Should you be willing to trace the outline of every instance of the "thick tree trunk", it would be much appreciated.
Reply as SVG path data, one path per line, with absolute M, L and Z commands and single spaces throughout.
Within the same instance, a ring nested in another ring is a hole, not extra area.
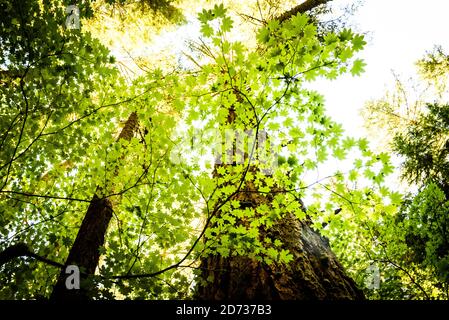
M 200 285 L 197 289 L 196 298 L 205 300 L 260 299 L 305 300 L 322 300 L 365 299 L 362 291 L 358 289 L 354 281 L 346 275 L 343 268 L 334 255 L 327 240 L 311 228 L 309 218 L 301 221 L 292 213 L 286 213 L 269 228 L 259 227 L 259 239 L 262 243 L 265 238 L 282 240 L 283 249 L 287 249 L 294 257 L 293 261 L 286 265 L 275 263 L 267 264 L 245 256 L 209 256 L 202 259 L 200 268 L 202 279 L 213 279 L 204 286 Z M 250 207 L 255 209 L 261 205 L 266 205 L 270 207 L 275 195 L 286 192 L 276 186 L 271 189 L 271 193 L 265 194 L 259 193 L 253 181 L 246 181 L 242 186 L 241 190 L 227 201 L 237 200 L 241 205 L 241 210 Z M 235 165 L 223 164 L 217 164 L 214 174 L 219 179 L 218 167 L 226 167 L 225 171 L 230 172 Z M 232 106 L 229 110 L 228 121 L 231 125 L 238 116 Z M 245 158 L 249 156 L 241 150 L 228 150 L 228 156 L 239 154 Z M 256 178 L 258 168 L 252 166 L 249 169 Z M 244 225 L 248 223 L 243 218 L 235 223 Z M 216 210 L 215 216 L 220 218 L 221 210 Z M 302 201 L 298 199 L 303 211 L 305 211 Z
M 104 244 L 106 232 L 113 213 L 112 202 L 107 198 L 100 198 L 95 194 L 91 201 L 74 243 L 70 251 L 64 267 L 61 271 L 60 275 L 51 295 L 51 299 L 58 300 L 78 300 L 87 299 L 87 294 L 86 289 L 82 288 L 80 290 L 74 289 L 67 289 L 66 284 L 66 280 L 69 275 L 66 272 L 65 267 L 69 265 L 74 265 L 78 267 L 83 274 L 81 279 L 86 278 L 86 275 L 94 274 L 100 257 L 100 247 Z M 129 141 L 133 136 L 138 124 L 137 114 L 133 112 L 128 119 L 117 140 L 124 139 Z
M 215 280 L 206 286 L 199 288 L 198 298 L 206 300 L 257 299 L 280 300 L 343 300 L 364 299 L 363 292 L 357 288 L 353 280 L 346 275 L 325 241 L 305 224 L 292 217 L 287 217 L 271 231 L 279 233 L 279 238 L 290 245 L 290 252 L 294 255 L 295 259 L 290 265 L 284 266 L 273 265 L 269 266 L 245 257 L 222 258 L 214 256 L 203 262 L 201 267 L 209 270 L 203 273 L 204 278 L 213 274 Z
M 280 265 L 275 263 L 268 265 L 246 257 L 231 257 L 209 256 L 201 262 L 202 278 L 206 279 L 212 276 L 213 281 L 204 286 L 198 287 L 197 298 L 207 300 L 255 299 L 284 300 L 325 300 L 364 299 L 363 292 L 358 289 L 354 281 L 346 275 L 342 267 L 332 252 L 326 239 L 310 228 L 308 221 L 300 221 L 294 214 L 288 214 L 266 231 L 261 231 L 264 237 L 268 237 L 272 239 L 280 239 L 295 259 L 287 265 Z M 271 201 L 269 196 L 265 197 L 253 192 L 249 193 L 245 192 L 235 199 L 246 204 L 250 203 L 255 207 L 263 202 Z
M 245 256 L 224 257 L 218 256 L 208 256 L 201 261 L 202 279 L 214 279 L 203 286 L 197 288 L 196 298 L 207 300 L 257 299 L 282 300 L 325 300 L 364 299 L 364 295 L 351 278 L 347 276 L 342 266 L 337 260 L 330 247 L 328 241 L 310 227 L 310 221 L 300 221 L 294 214 L 288 213 L 267 230 L 259 230 L 261 238 L 280 239 L 284 244 L 283 249 L 288 249 L 295 259 L 289 264 L 285 265 L 274 263 L 270 265 Z M 255 208 L 262 204 L 270 205 L 274 195 L 263 195 L 258 193 L 252 182 L 247 182 L 241 191 L 230 200 L 238 200 L 247 207 Z M 285 21 L 297 13 L 303 13 L 331 0 L 308 0 L 277 18 L 281 22 Z M 232 108 L 229 110 L 228 123 L 233 123 L 237 116 Z M 278 194 L 281 190 L 273 188 L 273 194 Z M 220 217 L 220 211 L 215 214 Z

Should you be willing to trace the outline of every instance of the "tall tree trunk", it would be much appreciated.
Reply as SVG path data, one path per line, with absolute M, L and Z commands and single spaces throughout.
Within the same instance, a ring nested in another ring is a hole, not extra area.
M 300 221 L 294 214 L 287 214 L 268 230 L 260 230 L 261 236 L 273 239 L 280 239 L 284 245 L 283 249 L 288 249 L 295 259 L 287 265 L 274 264 L 268 265 L 248 257 L 240 256 L 224 258 L 220 256 L 209 256 L 201 261 L 202 279 L 212 278 L 213 281 L 198 287 L 197 298 L 207 300 L 253 299 L 286 300 L 323 300 L 364 299 L 363 292 L 358 289 L 354 281 L 346 275 L 343 268 L 331 250 L 327 241 L 309 226 L 308 221 Z M 274 196 L 258 194 L 254 185 L 250 181 L 245 187 L 233 200 L 238 200 L 246 206 L 250 205 L 254 208 L 264 203 L 269 205 Z M 274 190 L 275 194 L 279 194 L 279 190 Z
M 294 260 L 287 265 L 275 263 L 269 265 L 256 259 L 243 256 L 237 256 L 223 257 L 218 255 L 205 257 L 201 262 L 202 278 L 212 280 L 198 286 L 196 298 L 207 300 L 255 299 L 310 300 L 364 299 L 364 295 L 351 278 L 347 276 L 342 266 L 337 260 L 331 249 L 327 240 L 311 228 L 309 219 L 300 220 L 292 213 L 286 213 L 282 218 L 277 220 L 270 228 L 259 227 L 259 239 L 262 243 L 265 238 L 282 240 L 283 249 L 287 249 L 293 256 Z M 262 205 L 270 207 L 276 195 L 287 191 L 276 186 L 272 187 L 270 193 L 264 194 L 259 193 L 254 181 L 245 181 L 241 190 L 227 201 L 237 200 L 240 204 L 240 209 L 250 208 L 254 209 Z M 222 166 L 227 167 L 225 172 L 232 172 L 232 168 L 236 164 L 217 164 L 214 174 L 217 178 L 221 177 L 218 168 Z M 227 122 L 232 124 L 238 116 L 231 105 L 229 111 Z M 241 150 L 232 150 L 228 156 L 238 154 L 244 158 L 249 157 Z M 257 177 L 258 168 L 251 165 L 249 169 L 253 177 Z M 244 225 L 249 222 L 240 219 L 235 223 Z M 304 212 L 306 211 L 301 200 L 297 199 Z M 220 218 L 221 210 L 216 210 L 215 215 Z
M 213 300 L 247 299 L 292 300 L 323 300 L 364 299 L 364 295 L 351 278 L 347 276 L 342 266 L 337 260 L 331 249 L 327 240 L 309 226 L 310 221 L 301 221 L 293 214 L 288 213 L 267 230 L 259 230 L 261 237 L 267 237 L 273 239 L 280 239 L 295 259 L 288 266 L 274 263 L 270 265 L 245 256 L 233 256 L 225 258 L 221 256 L 208 256 L 201 261 L 202 279 L 214 279 L 205 285 L 198 286 L 196 297 L 200 299 Z M 237 200 L 246 207 L 256 208 L 263 204 L 270 205 L 273 199 L 273 195 L 283 191 L 276 188 L 272 188 L 273 194 L 260 194 L 252 181 L 245 183 L 243 189 L 230 200 Z M 303 13 L 331 0 L 308 0 L 276 18 L 281 22 L 285 21 L 297 13 Z M 228 123 L 233 123 L 237 116 L 231 106 L 228 117 Z M 220 217 L 220 210 L 215 214 Z
M 70 251 L 64 267 L 62 269 L 57 282 L 53 290 L 50 298 L 56 300 L 78 300 L 87 299 L 87 293 L 85 288 L 75 289 L 67 289 L 66 282 L 68 275 L 65 267 L 69 265 L 74 265 L 78 267 L 82 273 L 81 279 L 86 278 L 86 275 L 94 274 L 100 257 L 100 247 L 104 244 L 106 232 L 113 213 L 112 202 L 107 198 L 100 198 L 95 194 L 90 203 L 86 214 L 83 220 L 74 243 Z M 129 141 L 133 136 L 138 124 L 137 114 L 134 111 L 129 117 L 117 140 L 124 139 Z

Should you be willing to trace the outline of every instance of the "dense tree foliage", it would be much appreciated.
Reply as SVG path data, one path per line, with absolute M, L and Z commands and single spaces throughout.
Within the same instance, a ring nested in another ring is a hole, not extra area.
M 396 287 L 402 291 L 386 290 L 380 293 L 380 297 L 391 298 L 401 297 L 414 298 L 449 298 L 448 229 L 448 169 L 447 139 L 448 129 L 448 107 L 445 92 L 449 71 L 447 62 L 448 58 L 439 47 L 417 62 L 420 79 L 413 89 L 397 79 L 397 91 L 387 95 L 384 99 L 369 103 L 366 108 L 372 115 L 372 119 L 383 119 L 390 137 L 391 150 L 399 156 L 402 162 L 401 170 L 404 181 L 414 186 L 403 197 L 398 213 L 388 220 L 388 228 L 376 228 L 376 241 L 381 241 L 384 252 L 378 259 L 391 265 L 391 276 L 397 279 Z M 379 122 L 369 121 L 371 126 L 378 126 Z M 407 286 L 402 278 L 408 278 Z
M 368 140 L 345 136 L 343 128 L 326 114 L 323 96 L 307 85 L 320 77 L 335 80 L 344 73 L 362 76 L 365 63 L 356 56 L 366 44 L 364 36 L 338 24 L 324 25 L 317 14 L 328 1 L 309 1 L 275 17 L 269 12 L 279 4 L 268 2 L 258 8 L 262 19 L 245 16 L 241 23 L 251 26 L 251 42 L 236 41 L 235 16 L 222 4 L 208 5 L 197 17 L 201 35 L 185 54 L 189 62 L 174 68 L 170 61 L 164 66 L 146 61 L 141 71 L 130 76 L 121 70 L 101 33 L 106 30 L 100 24 L 108 10 L 129 10 L 130 17 L 116 16 L 117 21 L 145 21 L 147 9 L 166 18 L 153 21 L 155 30 L 163 23 L 180 22 L 182 11 L 169 1 L 116 1 L 78 2 L 82 28 L 67 28 L 66 1 L 0 1 L 0 51 L 0 298 L 15 299 L 58 297 L 66 276 L 65 267 L 71 264 L 81 266 L 81 296 L 90 298 L 129 299 L 211 298 L 203 292 L 214 292 L 214 298 L 221 298 L 223 282 L 223 270 L 242 263 L 254 266 L 263 282 L 272 281 L 278 292 L 263 297 L 294 298 L 448 298 L 449 279 L 448 198 L 447 104 L 437 101 L 420 110 L 401 131 L 392 131 L 392 152 L 404 156 L 403 176 L 419 190 L 403 195 L 389 188 L 385 178 L 394 171 L 389 152 L 373 153 Z M 447 57 L 440 51 L 419 62 L 426 82 L 441 79 L 447 71 Z M 381 110 L 400 108 L 387 99 L 369 104 L 380 122 L 389 115 Z M 245 292 L 263 289 L 244 282 L 238 284 Z M 322 169 L 336 168 L 324 177 L 315 178 Z M 438 80 L 438 95 L 446 89 Z

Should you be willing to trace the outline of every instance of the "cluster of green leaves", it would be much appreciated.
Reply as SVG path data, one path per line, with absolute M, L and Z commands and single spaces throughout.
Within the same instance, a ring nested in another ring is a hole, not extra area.
M 411 203 L 404 208 L 399 219 L 403 218 L 402 223 L 405 230 L 405 240 L 412 254 L 409 256 L 412 261 L 421 264 L 424 268 L 428 268 L 434 273 L 435 277 L 440 283 L 440 289 L 446 289 L 449 282 L 449 247 L 448 234 L 449 222 L 448 213 L 448 203 L 447 196 L 436 184 L 430 183 L 421 190 L 417 196 L 412 199 Z
M 2 26 L 1 56 L 2 76 L 0 115 L 1 137 L 0 194 L 0 232 L 2 236 L 2 248 L 6 247 L 17 232 L 17 237 L 13 240 L 36 244 L 36 252 L 56 258 L 66 255 L 74 230 L 60 223 L 56 217 L 66 214 L 66 222 L 69 226 L 79 219 L 78 211 L 85 211 L 85 203 L 77 202 L 70 207 L 49 198 L 57 192 L 57 196 L 62 198 L 74 196 L 82 198 L 92 190 L 90 185 L 76 195 L 72 191 L 80 186 L 74 184 L 70 171 L 75 168 L 72 164 L 81 160 L 79 152 L 87 147 L 90 141 L 98 139 L 97 122 L 97 111 L 110 101 L 108 97 L 114 89 L 104 84 L 118 73 L 111 66 L 108 51 L 89 35 L 83 35 L 77 30 L 69 31 L 64 28 L 66 15 L 63 3 L 56 2 L 14 1 L 1 1 L 3 15 L 0 22 Z M 21 262 L 16 270 L 2 274 L 2 280 L 9 279 L 2 289 L 6 296 L 28 297 L 31 292 L 37 292 L 42 286 L 42 281 L 54 271 L 45 266 Z M 66 178 L 59 181 L 51 179 L 47 172 L 52 169 L 52 175 Z M 54 250 L 49 244 L 59 246 L 58 241 L 66 247 Z M 42 197 L 32 199 L 22 194 L 37 194 Z M 121 82 L 108 82 L 119 87 Z
M 170 92 L 176 77 L 165 77 L 157 70 L 130 84 L 126 83 L 113 64 L 109 51 L 88 33 L 82 30 L 66 30 L 65 25 L 65 4 L 61 1 L 21 1 L 17 2 L 1 1 L 2 13 L 0 23 L 2 27 L 1 53 L 0 158 L 0 251 L 17 242 L 27 243 L 35 253 L 60 263 L 64 263 L 93 195 L 109 197 L 114 205 L 114 217 L 109 228 L 99 270 L 101 277 L 94 279 L 102 289 L 94 294 L 98 297 L 154 297 L 181 296 L 189 290 L 188 278 L 181 272 L 167 272 L 157 278 L 135 280 L 139 285 L 129 295 L 130 282 L 105 280 L 110 275 L 153 272 L 171 265 L 186 249 L 195 233 L 189 228 L 198 198 L 192 189 L 184 168 L 175 166 L 169 160 L 175 114 L 170 106 Z M 0 296 L 6 298 L 48 297 L 59 273 L 58 269 L 28 258 L 16 259 L 1 267 L 0 284 Z M 131 141 L 116 141 L 123 123 L 133 111 L 137 113 L 140 126 Z
M 366 273 L 366 268 L 373 263 L 380 269 L 380 287 L 366 291 L 371 298 L 384 299 L 448 299 L 448 214 L 447 203 L 449 194 L 447 184 L 448 175 L 447 164 L 448 110 L 447 104 L 441 99 L 445 82 L 439 82 L 447 72 L 447 57 L 440 51 L 436 51 L 417 63 L 426 82 L 437 86 L 430 97 L 438 102 L 428 103 L 424 100 L 413 101 L 410 95 L 426 96 L 418 92 L 409 92 L 406 87 L 399 83 L 397 87 L 398 93 L 391 94 L 381 100 L 370 103 L 369 110 L 373 111 L 372 117 L 380 120 L 380 124 L 393 123 L 393 128 L 389 131 L 390 147 L 395 154 L 401 157 L 403 182 L 408 184 L 410 191 L 404 195 L 394 192 L 386 199 L 387 193 L 380 187 L 380 199 L 373 191 L 366 189 L 356 200 L 344 195 L 351 203 L 347 210 L 354 212 L 348 216 L 337 216 L 338 224 L 332 223 L 324 231 L 333 241 L 333 247 L 345 265 L 350 265 L 349 271 L 362 286 L 370 275 Z M 358 215 L 355 210 L 361 202 L 369 206 L 363 209 L 364 215 Z M 400 113 L 407 108 L 407 114 Z M 349 255 L 348 245 L 351 249 Z
M 449 150 L 449 142 L 447 134 L 449 131 L 449 106 L 436 103 L 432 104 L 427 104 L 426 109 L 420 117 L 414 123 L 409 126 L 407 131 L 399 134 L 395 137 L 393 146 L 395 150 L 405 158 L 403 164 L 404 176 L 410 181 L 416 183 L 420 183 L 427 180 L 438 182 L 441 186 L 445 188 L 447 179 L 449 176 L 449 164 L 448 160 Z
M 446 196 L 436 185 L 430 184 L 416 195 L 404 200 L 401 194 L 393 194 L 390 205 L 381 205 L 386 203 L 385 199 L 375 197 L 372 190 L 365 190 L 365 207 L 361 208 L 357 203 L 352 202 L 351 206 L 343 207 L 343 211 L 347 210 L 352 213 L 334 219 L 322 232 L 330 238 L 334 249 L 344 265 L 349 266 L 348 271 L 360 285 L 366 287 L 367 283 L 372 276 L 368 271 L 370 264 L 380 269 L 380 285 L 377 289 L 372 287 L 366 290 L 368 297 L 375 299 L 425 299 L 438 298 L 447 299 L 447 224 L 448 226 Z M 361 209 L 366 214 L 362 215 L 355 214 Z

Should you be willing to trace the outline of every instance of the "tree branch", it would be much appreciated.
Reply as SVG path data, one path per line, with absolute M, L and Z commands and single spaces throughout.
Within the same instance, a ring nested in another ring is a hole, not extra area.
M 24 256 L 33 258 L 39 261 L 53 266 L 58 268 L 62 268 L 65 266 L 62 264 L 54 261 L 38 255 L 34 253 L 30 250 L 26 244 L 22 243 L 18 243 L 7 248 L 4 251 L 0 252 L 0 266 L 10 261 L 15 258 L 22 257 Z
M 333 0 L 306 0 L 306 1 L 300 4 L 288 11 L 287 11 L 275 19 L 282 23 L 295 15 L 299 13 L 304 13 L 313 9 L 321 5 L 323 5 Z

